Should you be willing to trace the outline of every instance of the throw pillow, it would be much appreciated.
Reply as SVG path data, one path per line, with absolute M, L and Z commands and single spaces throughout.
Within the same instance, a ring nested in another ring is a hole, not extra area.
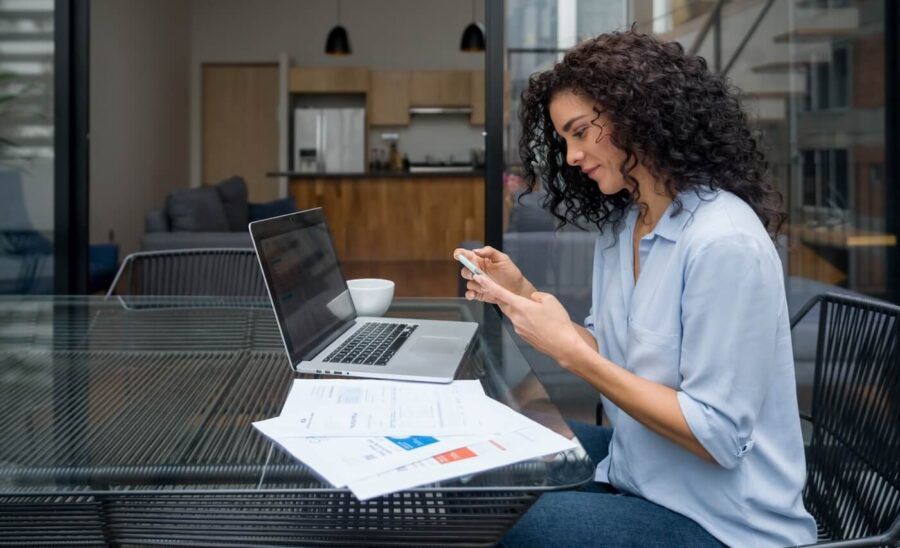
M 248 221 L 248 192 L 246 183 L 242 177 L 238 176 L 233 176 L 221 182 L 215 187 L 219 194 L 224 208 L 230 231 L 241 231 L 246 230 Z
M 175 232 L 229 232 L 229 226 L 225 211 L 217 190 L 213 187 L 206 186 L 198 188 L 177 190 L 169 194 L 166 199 L 166 207 L 169 218 L 171 230 Z
M 293 198 L 288 197 L 269 202 L 256 204 L 252 203 L 249 204 L 249 221 L 251 222 L 259 220 L 287 214 L 297 211 L 296 205 Z

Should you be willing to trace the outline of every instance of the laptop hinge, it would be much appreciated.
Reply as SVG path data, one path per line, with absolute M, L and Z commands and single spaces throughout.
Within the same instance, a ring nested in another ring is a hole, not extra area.
M 320 343 L 301 357 L 301 361 L 310 361 L 344 333 L 357 324 L 355 320 L 346 323 L 328 336 Z

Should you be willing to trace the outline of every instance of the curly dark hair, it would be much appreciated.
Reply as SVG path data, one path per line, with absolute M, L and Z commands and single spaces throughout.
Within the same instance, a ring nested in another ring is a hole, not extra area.
M 560 228 L 569 223 L 579 227 L 584 219 L 602 230 L 611 223 L 614 227 L 620 222 L 627 207 L 638 200 L 637 181 L 630 172 L 640 163 L 663 184 L 676 202 L 675 214 L 681 210 L 677 192 L 705 187 L 725 189 L 742 198 L 753 209 L 773 238 L 783 224 L 782 197 L 767 178 L 767 162 L 748 126 L 747 117 L 741 107 L 737 90 L 722 76 L 710 72 L 703 57 L 686 54 L 680 43 L 664 43 L 633 30 L 598 35 L 575 46 L 550 70 L 532 75 L 522 95 L 519 114 L 522 130 L 519 146 L 529 193 L 539 182 L 548 193 L 543 205 L 558 219 Z M 596 116 L 605 115 L 612 122 L 611 143 L 626 154 L 619 168 L 625 180 L 636 186 L 634 192 L 626 190 L 607 196 L 576 166 L 566 165 L 566 141 L 555 132 L 548 108 L 554 93 L 567 90 L 594 100 Z

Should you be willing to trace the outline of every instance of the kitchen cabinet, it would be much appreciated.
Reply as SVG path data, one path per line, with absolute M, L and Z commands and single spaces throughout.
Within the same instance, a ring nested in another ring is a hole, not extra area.
M 471 72 L 471 103 L 472 111 L 470 115 L 470 124 L 482 126 L 485 125 L 485 108 L 486 104 L 485 93 L 485 74 L 483 70 L 479 70 Z
M 451 70 L 443 70 L 441 71 L 414 71 L 410 73 L 409 96 L 411 107 L 467 107 L 471 106 L 472 94 L 471 71 Z
M 435 261 L 452 262 L 447 254 L 465 240 L 484 240 L 484 176 L 463 174 L 437 177 L 426 175 L 383 176 L 372 175 L 322 177 L 313 175 L 291 178 L 290 193 L 300 209 L 323 207 L 328 214 L 333 239 L 341 261 Z M 453 270 L 458 273 L 458 264 Z
M 471 90 L 470 88 L 471 105 L 472 111 L 470 115 L 470 122 L 472 125 L 485 126 L 486 101 L 485 94 L 485 74 L 483 70 L 471 71 L 470 78 Z M 509 117 L 510 87 L 508 73 L 504 74 L 504 123 L 508 123 Z
M 290 69 L 288 87 L 289 93 L 359 93 L 366 94 L 368 117 L 368 125 L 373 126 L 407 126 L 410 122 L 410 107 L 420 107 L 473 108 L 471 124 L 484 125 L 484 75 L 482 71 L 459 70 L 427 70 L 423 71 L 377 70 L 355 67 L 296 67 Z
M 409 110 L 410 106 L 410 71 L 372 71 L 370 75 L 368 95 L 368 117 L 370 126 L 389 126 L 408 125 L 410 120 Z
M 289 76 L 289 91 L 293 93 L 367 93 L 369 85 L 369 69 L 357 67 L 309 67 L 307 68 L 291 68 Z

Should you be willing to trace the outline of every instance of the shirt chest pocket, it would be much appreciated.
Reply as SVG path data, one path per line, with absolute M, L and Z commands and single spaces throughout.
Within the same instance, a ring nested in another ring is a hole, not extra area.
M 681 348 L 681 337 L 677 334 L 671 334 L 649 329 L 632 319 L 629 319 L 626 358 L 626 368 L 643 378 L 672 387 L 677 387 L 679 382 L 679 367 Z

